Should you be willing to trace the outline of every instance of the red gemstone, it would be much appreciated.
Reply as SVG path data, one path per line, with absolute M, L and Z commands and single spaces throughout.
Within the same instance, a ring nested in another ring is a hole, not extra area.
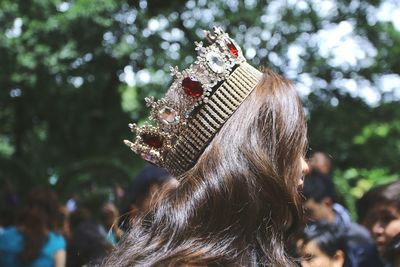
M 203 90 L 202 85 L 199 81 L 193 80 L 189 77 L 187 77 L 183 79 L 182 83 L 182 87 L 185 93 L 190 96 L 196 98 L 201 97 L 203 93 Z
M 155 135 L 147 134 L 142 134 L 141 137 L 144 143 L 151 147 L 156 148 L 161 148 L 163 144 L 163 139 L 160 137 Z
M 238 57 L 238 49 L 236 47 L 233 43 L 229 41 L 228 43 L 227 41 L 227 46 L 229 49 L 231 54 L 236 58 Z

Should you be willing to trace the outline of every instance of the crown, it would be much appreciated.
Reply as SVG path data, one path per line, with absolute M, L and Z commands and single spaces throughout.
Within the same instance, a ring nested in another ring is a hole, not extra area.
M 135 142 L 124 140 L 125 144 L 133 151 L 147 161 L 165 168 L 173 175 L 179 175 L 188 170 L 192 167 L 207 145 L 228 119 L 252 91 L 260 80 L 262 73 L 247 63 L 239 46 L 220 27 L 213 27 L 213 33 L 205 30 L 205 38 L 209 45 L 205 47 L 202 42 L 195 42 L 197 54 L 197 59 L 189 68 L 179 72 L 177 67 L 171 69 L 171 74 L 175 79 L 164 97 L 157 101 L 152 97 L 145 98 L 146 105 L 151 108 L 149 121 L 140 127 L 133 123 L 129 124 L 130 129 L 136 135 Z

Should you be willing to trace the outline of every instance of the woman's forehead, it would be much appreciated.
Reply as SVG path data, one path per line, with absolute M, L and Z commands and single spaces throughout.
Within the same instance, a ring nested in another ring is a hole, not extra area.
M 371 217 L 375 217 L 381 215 L 391 215 L 400 218 L 400 209 L 393 203 L 378 203 L 373 206 L 372 207 L 367 214 L 367 218 L 373 216 Z

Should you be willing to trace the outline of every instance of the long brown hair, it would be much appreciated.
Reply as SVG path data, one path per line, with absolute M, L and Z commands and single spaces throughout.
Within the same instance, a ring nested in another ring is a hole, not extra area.
M 301 103 L 291 83 L 270 70 L 266 70 L 258 86 L 241 105 L 227 122 L 201 155 L 194 167 L 178 178 L 180 184 L 176 189 L 164 191 L 162 198 L 146 216 L 136 219 L 130 232 L 103 266 L 286 266 L 294 266 L 293 262 L 286 253 L 285 244 L 288 234 L 299 219 L 299 197 L 297 191 L 298 182 L 302 174 L 300 158 L 304 154 L 306 142 L 306 127 Z

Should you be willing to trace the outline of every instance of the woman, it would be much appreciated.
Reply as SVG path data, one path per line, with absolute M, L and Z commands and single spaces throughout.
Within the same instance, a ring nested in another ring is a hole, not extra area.
M 347 254 L 347 242 L 345 234 L 341 229 L 334 225 L 320 222 L 307 225 L 297 243 L 299 254 L 302 258 L 301 263 L 301 267 L 338 267 L 351 266 Z
M 211 44 L 207 47 L 197 44 L 199 53 L 198 62 L 180 74 L 173 70 L 176 79 L 164 99 L 158 102 L 148 101 L 150 106 L 163 108 L 151 113 L 162 115 L 161 119 L 176 123 L 177 116 L 166 117 L 164 104 L 169 102 L 168 114 L 177 115 L 172 111 L 177 111 L 179 117 L 187 120 L 178 122 L 178 128 L 155 129 L 148 127 L 149 132 L 131 126 L 137 134 L 136 143 L 126 142 L 135 152 L 167 168 L 181 182 L 177 188 L 164 191 L 162 197 L 146 216 L 134 220 L 132 229 L 104 266 L 295 266 L 285 249 L 286 239 L 299 220 L 299 200 L 297 189 L 302 182 L 302 167 L 307 166 L 302 158 L 306 144 L 306 126 L 301 103 L 292 84 L 269 69 L 261 73 L 246 63 L 238 46 L 219 29 L 214 29 L 214 36 L 208 33 L 207 38 Z M 192 97 L 200 82 L 206 92 L 208 82 L 214 85 L 201 103 L 197 101 L 192 110 L 178 89 Z M 147 146 L 160 147 L 160 140 L 167 144 L 165 150 L 149 150 Z M 156 138 L 158 134 L 162 136 L 171 132 L 172 140 Z M 227 64 L 233 68 L 227 67 L 227 74 L 222 73 Z M 219 72 L 223 74 L 221 79 L 217 79 Z
M 60 227 L 60 211 L 57 197 L 53 191 L 46 188 L 37 188 L 32 190 L 27 199 L 27 205 L 22 211 L 16 226 L 6 228 L 0 236 L 0 266 L 15 267 L 64 267 L 66 255 L 65 251 L 66 245 L 63 236 L 57 233 Z
M 360 202 L 363 203 L 363 206 L 368 208 L 368 209 L 363 218 L 362 222 L 370 232 L 382 257 L 385 258 L 385 251 L 393 249 L 391 244 L 396 236 L 400 235 L 400 181 L 395 181 L 372 189 L 364 195 Z M 364 204 L 368 203 L 368 205 Z

